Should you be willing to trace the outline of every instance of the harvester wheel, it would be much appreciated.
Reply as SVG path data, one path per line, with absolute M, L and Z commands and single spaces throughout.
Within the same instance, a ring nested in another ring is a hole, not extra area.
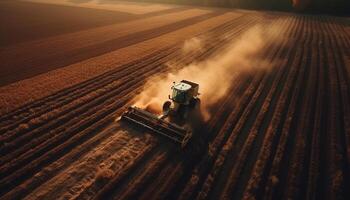
M 163 114 L 166 114 L 170 111 L 171 103 L 170 101 L 166 101 L 163 105 Z

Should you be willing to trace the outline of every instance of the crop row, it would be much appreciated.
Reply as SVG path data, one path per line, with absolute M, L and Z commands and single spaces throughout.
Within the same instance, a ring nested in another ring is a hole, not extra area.
M 63 120 L 59 118 L 51 121 L 44 126 L 36 129 L 26 135 L 22 133 L 21 138 L 13 143 L 17 145 L 5 144 L 7 145 L 3 147 L 1 152 L 6 153 L 11 150 L 17 148 L 15 147 L 23 144 L 20 142 L 27 142 L 38 135 L 32 133 L 40 133 L 44 131 L 49 129 L 52 131 L 50 124 L 57 124 L 58 122 L 62 123 L 62 121 L 66 121 L 72 118 L 78 115 L 72 115 L 70 118 L 69 112 L 67 115 L 66 112 L 71 111 L 75 108 L 82 110 L 89 110 L 85 108 L 81 108 L 88 102 L 91 102 L 91 100 L 95 100 L 100 98 L 104 95 L 111 93 L 111 91 L 115 93 L 115 90 L 122 85 L 130 81 L 130 77 L 129 76 L 136 77 L 144 72 L 146 72 L 154 66 L 160 67 L 162 63 L 169 59 L 168 56 L 174 56 L 173 54 L 169 54 L 169 55 L 162 59 L 150 64 L 148 61 L 146 64 L 141 65 L 141 67 L 134 68 L 130 70 L 126 70 L 126 71 L 116 75 L 113 74 L 114 82 L 110 83 L 106 86 L 104 85 L 100 86 L 102 88 L 95 91 L 91 94 L 77 101 L 78 104 L 73 107 L 67 105 L 61 109 L 65 110 L 62 112 L 57 111 L 57 110 L 52 113 L 56 114 L 58 113 L 64 116 L 67 120 Z M 185 58 L 189 58 L 193 59 L 193 56 L 189 55 Z M 214 47 L 210 50 L 213 51 Z M 183 58 L 178 60 L 184 60 Z M 44 123 L 44 121 L 40 123 Z M 139 70 L 142 69 L 142 71 Z M 142 76 L 143 77 L 146 75 Z
M 83 97 L 88 94 L 99 89 L 128 74 L 135 70 L 139 69 L 157 62 L 161 59 L 165 61 L 170 60 L 179 54 L 179 47 L 177 46 L 168 49 L 162 50 L 143 59 L 131 63 L 106 73 L 93 79 L 78 85 L 79 87 L 70 88 L 54 95 L 34 103 L 31 107 L 24 109 L 27 111 L 16 111 L 11 114 L 22 120 L 16 120 L 11 125 L 3 126 L 2 131 L 6 135 L 1 137 L 1 142 L 8 142 L 19 135 L 23 135 L 27 131 L 37 127 L 52 119 L 57 118 L 57 114 L 65 111 L 60 111 L 61 107 L 72 102 L 73 101 Z M 237 22 L 234 23 L 235 19 L 233 22 L 222 25 L 223 30 L 230 27 L 234 26 Z M 69 107 L 68 111 L 80 106 L 73 103 L 74 107 Z M 50 112 L 55 114 L 46 114 L 53 110 L 58 112 Z M 217 32 L 217 29 L 214 29 L 210 32 Z M 140 67 L 135 68 L 135 64 Z M 28 112 L 33 112 L 29 116 Z M 209 47 L 213 44 L 208 43 Z M 39 103 L 39 106 L 35 105 Z
M 226 139 L 223 138 L 227 137 L 225 133 L 227 131 L 221 131 L 226 128 L 222 128 L 220 132 L 214 141 L 215 142 L 211 144 L 209 149 L 210 153 L 209 157 L 204 159 L 199 166 L 202 166 L 200 167 L 196 167 L 195 172 L 199 172 L 201 173 L 191 175 L 192 179 L 187 183 L 191 184 L 186 186 L 187 189 L 184 189 L 184 191 L 187 191 L 187 194 L 191 194 L 195 187 L 198 182 L 201 182 L 201 179 L 198 179 L 203 175 L 202 173 L 206 171 L 205 168 L 207 168 L 208 164 L 210 165 L 211 159 L 212 161 L 215 157 L 216 153 L 215 154 L 216 149 L 222 146 L 222 142 Z M 169 188 L 176 187 L 177 179 L 183 173 L 181 173 L 183 169 L 182 169 L 178 167 L 176 169 L 172 169 L 171 172 L 173 174 L 177 174 L 177 177 L 172 178 L 170 177 L 158 177 L 161 178 L 159 182 L 164 181 L 169 183 L 170 184 L 166 184 L 162 187 Z M 230 129 L 229 127 L 232 127 L 234 123 L 233 122 L 232 118 L 230 121 L 231 115 L 223 127 L 227 127 L 226 129 Z M 258 80 L 261 80 L 261 76 L 257 76 L 253 79 L 255 80 L 250 87 L 256 87 L 256 86 L 260 81 Z M 160 190 L 159 194 L 163 194 L 168 192 L 170 190 L 168 189 L 164 190 Z M 253 88 L 245 90 L 249 92 L 254 92 Z M 242 104 L 238 103 L 238 107 L 246 107 L 244 106 L 239 106 Z M 239 112 L 239 111 L 235 112 L 237 117 Z M 271 54 L 274 55 L 273 51 L 272 50 Z M 244 95 L 243 95 L 245 97 L 249 97 Z M 154 188 L 153 185 L 151 188 Z M 151 191 L 151 189 L 150 190 L 147 191 Z M 190 169 L 185 169 L 188 170 Z
M 344 186 L 347 182 L 348 173 L 346 169 L 349 164 L 349 79 L 344 58 L 349 52 L 347 48 L 349 37 L 344 34 L 342 28 L 330 18 L 324 18 L 316 16 L 298 16 L 284 20 L 281 25 L 286 32 L 278 33 L 286 37 L 281 45 L 267 46 L 268 52 L 265 56 L 273 59 L 282 59 L 269 75 L 259 73 L 255 75 L 236 105 L 237 109 L 225 114 L 226 119 L 220 119 L 219 115 L 214 115 L 212 127 L 218 127 L 217 132 L 211 132 L 212 136 L 208 154 L 203 157 L 199 163 L 193 163 L 189 166 L 177 158 L 171 161 L 163 160 L 155 165 L 147 163 L 139 169 L 147 169 L 144 173 L 138 173 L 124 182 L 127 186 L 117 187 L 117 183 L 110 187 L 108 192 L 117 188 L 118 192 L 100 193 L 124 199 L 139 197 L 145 200 L 151 196 L 156 198 L 205 199 L 218 196 L 223 199 L 238 198 L 244 198 L 248 199 L 262 197 L 266 199 L 307 197 L 311 199 L 317 199 L 324 194 L 331 198 L 337 199 L 345 196 Z M 319 190 L 325 188 L 324 192 L 317 194 Z M 339 38 L 338 31 L 342 31 Z M 323 145 L 327 149 L 320 149 Z
M 89 80 L 81 84 L 72 87 L 67 90 L 62 91 L 52 95 L 46 98 L 42 99 L 16 110 L 16 111 L 9 113 L 5 115 L 0 118 L 1 123 L 1 127 L 5 127 L 4 125 L 10 123 L 12 119 L 14 123 L 23 122 L 24 120 L 28 121 L 28 119 L 27 118 L 33 114 L 37 115 L 36 112 L 43 113 L 45 113 L 45 109 L 47 112 L 47 105 L 50 105 L 50 101 L 55 101 L 59 98 L 70 95 L 78 89 L 80 90 L 86 88 L 86 86 L 89 86 L 96 81 L 102 81 L 101 77 L 102 78 L 107 76 L 106 75 L 120 71 L 120 69 L 116 69 L 116 70 L 111 71 L 104 74 L 100 76 L 96 79 Z M 145 58 L 151 58 L 161 52 L 158 52 L 154 54 L 147 57 Z M 140 61 L 136 61 L 133 63 L 129 64 L 129 66 L 134 64 Z M 1 130 L 0 133 L 4 133 L 4 130 Z M 221 26 L 225 26 L 228 24 L 224 24 Z M 55 109 L 54 105 L 51 109 Z M 155 30 L 151 30 L 157 32 L 156 28 Z M 211 31 L 215 31 L 215 27 L 214 29 Z
M 170 168 L 166 168 L 172 171 L 171 172 L 175 177 L 179 177 L 180 174 L 177 173 L 182 171 L 180 170 L 182 169 L 180 165 L 177 165 L 179 166 L 175 169 Z M 163 164 L 164 163 L 157 162 L 157 166 L 153 165 L 154 164 L 149 163 L 146 165 L 144 165 L 148 168 L 149 165 L 156 169 L 160 167 L 158 166 Z M 104 195 L 108 194 L 110 190 L 112 190 L 113 187 L 109 188 L 111 189 L 107 189 L 104 191 L 100 192 L 100 195 L 104 196 Z M 166 184 L 162 187 L 164 187 L 164 190 L 166 190 L 170 188 L 165 186 L 169 186 Z M 124 192 L 122 196 L 127 196 L 131 194 L 129 194 Z M 144 187 L 133 185 L 133 187 L 143 188 Z M 140 175 L 135 177 L 138 181 L 140 179 L 136 177 L 142 176 L 144 175 Z M 213 126 L 214 126 L 214 123 L 213 124 L 211 120 L 210 124 Z M 246 24 L 246 27 L 249 27 L 249 24 Z M 214 121 L 218 118 L 214 117 Z M 173 183 L 175 182 L 169 182 L 169 184 Z M 147 170 L 145 171 L 149 173 Z M 132 191 L 135 191 L 133 190 L 129 189 Z M 154 172 L 153 169 L 152 172 Z M 241 32 L 243 31 L 238 31 Z M 155 187 L 150 187 L 153 188 Z M 152 190 L 151 188 L 150 190 Z M 128 189 L 127 191 L 129 191 Z M 160 192 L 159 194 L 161 194 Z M 158 195 L 158 192 L 157 193 Z
M 74 198 L 86 198 L 105 199 L 112 196 L 117 199 L 151 198 L 162 199 L 206 199 L 214 197 L 225 199 L 238 198 L 253 199 L 300 198 L 317 199 L 325 196 L 331 199 L 337 199 L 346 196 L 345 185 L 349 182 L 347 169 L 350 158 L 350 132 L 349 78 L 346 67 L 346 58 L 349 54 L 350 37 L 335 18 L 303 15 L 285 17 L 244 15 L 212 30 L 208 34 L 214 36 L 223 34 L 234 41 L 246 30 L 260 22 L 271 20 L 271 27 L 280 27 L 268 38 L 264 38 L 267 44 L 258 56 L 269 62 L 270 71 L 257 71 L 253 74 L 231 74 L 235 77 L 231 93 L 222 100 L 201 133 L 202 137 L 209 140 L 209 150 L 204 154 L 188 161 L 183 155 L 165 143 L 161 143 L 153 137 L 146 148 L 108 179 L 94 179 L 76 194 Z M 194 61 L 201 61 L 225 49 L 230 40 L 216 37 L 205 41 L 206 51 L 184 55 L 180 54 L 180 46 L 176 45 L 155 53 L 144 59 L 126 65 L 78 85 L 27 105 L 0 118 L 1 128 L 0 193 L 4 199 L 15 199 L 23 197 L 69 166 L 71 160 L 79 158 L 112 134 L 101 130 L 111 123 L 131 102 L 132 97 L 139 93 L 145 79 L 156 74 L 178 69 Z M 171 59 L 176 61 L 173 69 L 166 68 L 164 64 Z M 276 45 L 277 37 L 283 37 L 282 41 Z M 81 149 L 75 148 L 81 145 Z
M 175 177 L 169 176 L 163 178 L 167 178 L 165 180 L 163 179 L 158 179 L 160 180 L 156 182 L 160 182 L 164 181 L 168 183 L 169 184 L 164 184 L 163 189 L 160 190 L 158 190 L 162 192 L 157 192 L 154 194 L 158 194 L 160 195 L 165 193 L 166 194 L 170 189 L 176 185 L 177 180 L 181 175 L 183 170 L 179 165 L 175 165 L 178 166 L 174 169 L 170 168 L 172 167 L 166 169 L 169 169 L 168 172 L 174 175 L 177 174 Z M 155 188 L 155 186 L 151 186 L 144 195 L 146 197 L 148 192 L 149 195 L 154 189 L 151 188 Z M 211 153 L 213 149 L 214 148 L 210 148 Z M 258 80 L 259 80 L 259 78 L 255 79 Z M 167 174 L 166 172 L 165 174 Z M 158 197 L 160 197 L 159 195 Z M 171 180 L 173 181 L 170 181 Z
M 231 151 L 233 143 L 236 139 L 239 133 L 242 129 L 244 123 L 252 111 L 253 107 L 255 107 L 257 102 L 258 98 L 263 99 L 261 95 L 264 87 L 267 87 L 268 76 L 265 76 L 263 80 L 258 84 L 259 86 L 255 92 L 254 96 L 250 100 L 248 106 L 242 106 L 242 109 L 245 108 L 244 111 L 235 112 L 236 115 L 235 125 L 232 132 L 229 134 L 229 138 L 224 140 L 225 142 L 215 162 L 213 167 L 202 184 L 200 191 L 198 194 L 197 198 L 201 199 L 206 198 L 212 187 L 213 181 L 217 181 L 217 176 L 221 173 L 222 168 L 227 156 Z M 264 56 L 269 59 L 267 60 L 271 59 L 272 63 L 275 58 L 278 58 L 282 52 L 283 54 L 282 48 L 285 45 L 277 45 L 273 50 L 267 51 L 270 53 Z M 271 48 L 266 48 L 269 49 Z
M 63 142 L 71 137 L 79 139 L 79 137 L 72 136 L 77 133 L 78 136 L 84 136 L 79 132 L 85 129 L 83 127 L 88 127 L 99 121 L 95 121 L 99 119 L 106 114 L 106 110 L 108 110 L 110 114 L 112 110 L 117 110 L 121 106 L 110 109 L 115 103 L 114 98 L 110 98 L 114 95 L 118 100 L 117 104 L 119 104 L 119 101 L 124 102 L 128 100 L 125 98 L 128 93 L 127 91 L 133 91 L 137 85 L 134 79 L 133 81 L 123 85 L 116 90 L 113 95 L 107 94 L 111 96 L 103 97 L 106 99 L 96 102 L 104 102 L 103 107 L 109 108 L 100 110 L 101 105 L 97 108 L 91 106 L 88 108 L 92 109 L 86 113 L 79 113 L 85 116 L 91 116 L 85 119 L 93 119 L 80 122 L 70 122 L 72 126 L 69 132 L 58 129 L 56 139 L 51 136 L 49 141 L 45 142 L 31 150 L 26 153 L 20 157 L 21 161 L 17 160 L 11 162 L 1 168 L 1 173 L 3 177 L 7 176 L 7 178 L 2 181 L 4 188 L 2 191 L 6 191 L 6 186 L 11 183 L 15 180 L 19 183 L 18 175 L 23 174 L 27 175 L 35 169 L 27 166 L 29 165 L 33 165 L 37 167 L 36 170 L 41 169 L 38 166 L 43 159 L 41 158 L 43 154 L 46 155 L 48 150 L 55 147 L 60 144 L 64 144 L 68 143 Z M 19 170 L 16 174 L 8 176 L 22 165 L 30 161 L 32 162 Z M 144 70 L 146 73 L 141 78 L 145 76 L 149 76 L 154 71 L 158 68 L 154 68 L 153 70 Z M 34 162 L 32 159 L 41 155 L 40 159 L 36 159 Z M 85 107 L 80 110 L 90 110 Z M 141 75 L 143 71 L 138 70 Z M 208 55 L 210 52 L 209 50 L 206 54 Z M 96 116 L 96 120 L 94 120 L 94 116 Z M 75 132 L 70 131 L 75 129 Z M 65 125 L 64 130 L 67 129 Z M 118 96 L 121 97 L 123 98 L 118 98 Z M 125 101 L 120 100 L 125 99 Z

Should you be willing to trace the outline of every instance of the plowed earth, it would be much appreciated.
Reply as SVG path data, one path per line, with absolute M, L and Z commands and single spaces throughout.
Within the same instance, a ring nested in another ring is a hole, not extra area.
M 39 90 L 36 98 L 23 96 L 23 101 L 1 100 L 0 133 L 0 199 L 136 199 L 288 199 L 348 199 L 350 147 L 350 68 L 349 64 L 350 46 L 349 21 L 345 18 L 277 13 L 206 10 L 191 8 L 181 9 L 177 7 L 155 12 L 155 17 L 151 13 L 129 22 L 123 21 L 71 33 L 56 33 L 48 38 L 34 39 L 20 37 L 15 44 L 8 44 L 0 49 L 1 60 L 6 59 L 1 66 L 1 92 L 16 95 L 16 88 L 24 81 L 45 85 L 42 77 L 60 68 L 68 73 L 74 73 L 74 64 L 115 51 L 120 48 L 127 49 L 141 43 L 163 37 L 171 41 L 167 45 L 153 42 L 152 52 L 140 54 L 138 58 L 94 71 L 72 85 L 59 83 L 56 89 L 42 94 Z M 135 96 L 142 91 L 142 86 L 149 77 L 182 68 L 188 64 L 204 60 L 218 53 L 247 30 L 257 24 L 282 27 L 268 39 L 259 56 L 268 61 L 271 70 L 239 75 L 235 78 L 229 93 L 211 108 L 212 115 L 200 134 L 209 141 L 209 150 L 191 159 L 174 144 L 151 133 L 125 126 L 116 120 Z M 184 41 L 195 36 L 206 37 L 204 50 L 184 54 L 180 52 Z M 174 62 L 173 69 L 168 68 L 167 62 Z M 281 36 L 284 40 L 276 40 L 276 35 Z M 27 56 L 16 59 L 16 54 Z M 31 52 L 34 47 L 37 51 Z

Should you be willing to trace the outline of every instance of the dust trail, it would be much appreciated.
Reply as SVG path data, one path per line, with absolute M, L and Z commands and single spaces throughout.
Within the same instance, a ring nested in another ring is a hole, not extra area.
M 203 47 L 203 42 L 201 42 L 205 39 L 203 37 L 201 38 L 196 37 L 185 41 L 182 49 L 183 53 L 185 54 L 197 51 L 202 52 L 203 52 L 204 48 Z
M 153 112 L 160 113 L 164 102 L 168 100 L 168 96 L 173 82 L 178 82 L 184 79 L 195 82 L 199 84 L 199 88 L 201 103 L 201 108 L 206 121 L 210 118 L 209 108 L 218 103 L 218 101 L 228 94 L 237 77 L 243 73 L 253 73 L 259 70 L 267 70 L 269 65 L 268 62 L 257 56 L 266 43 L 266 38 L 278 31 L 272 31 L 278 27 L 269 27 L 269 30 L 262 26 L 255 26 L 244 33 L 226 48 L 216 55 L 198 63 L 193 63 L 177 71 L 151 78 L 145 85 L 144 89 L 134 100 L 136 106 L 148 109 Z M 185 42 L 184 47 L 184 51 L 202 50 L 203 46 L 202 41 L 196 38 Z

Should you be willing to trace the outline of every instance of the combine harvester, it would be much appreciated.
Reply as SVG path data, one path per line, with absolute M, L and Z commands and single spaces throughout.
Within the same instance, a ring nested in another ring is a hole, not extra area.
M 141 109 L 137 107 L 130 107 L 123 113 L 121 117 L 122 121 L 127 121 L 137 125 L 158 134 L 162 135 L 179 144 L 184 148 L 192 137 L 193 131 L 192 127 L 188 123 L 193 112 L 198 111 L 200 101 L 198 97 L 199 95 L 198 91 L 199 89 L 199 85 L 190 81 L 182 80 L 182 81 L 172 86 L 172 95 L 168 97 L 170 101 L 166 101 L 163 105 L 163 114 L 159 116 L 148 111 Z

